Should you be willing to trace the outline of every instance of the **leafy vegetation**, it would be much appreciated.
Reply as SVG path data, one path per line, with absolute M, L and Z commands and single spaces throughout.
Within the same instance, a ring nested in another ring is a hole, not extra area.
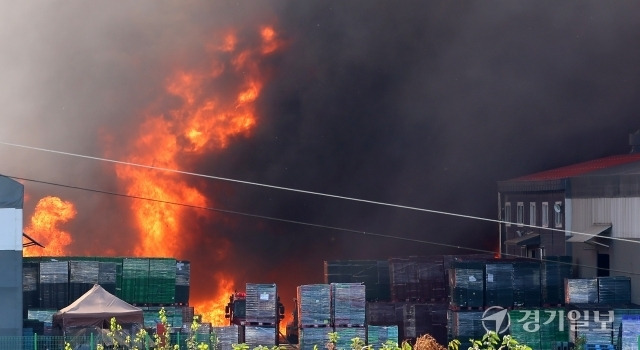
M 110 321 L 110 326 L 107 336 L 110 343 L 109 349 L 121 349 L 140 350 L 147 349 L 149 345 L 145 343 L 148 337 L 146 330 L 142 329 L 137 332 L 134 339 L 125 333 L 114 317 Z M 495 332 L 490 331 L 478 340 L 471 339 L 471 346 L 468 350 L 532 350 L 529 346 L 520 343 L 508 334 L 502 337 Z M 400 344 L 389 340 L 379 346 L 378 350 L 466 350 L 460 348 L 461 344 L 460 340 L 452 340 L 446 348 L 438 343 L 432 336 L 427 334 L 417 338 L 413 346 L 405 340 Z M 163 332 L 154 334 L 155 350 L 179 350 L 179 344 L 172 345 L 169 333 L 169 326 L 164 308 L 159 311 L 159 317 Z M 210 345 L 204 342 L 198 342 L 197 334 L 200 324 L 197 317 L 194 317 L 186 343 L 188 350 L 210 350 Z M 376 350 L 373 344 L 367 345 L 364 340 L 357 337 L 350 340 L 350 350 Z M 277 346 L 269 347 L 260 345 L 251 349 L 249 345 L 243 343 L 239 344 L 231 344 L 232 350 L 283 350 L 283 347 Z M 328 341 L 325 345 L 326 350 L 344 350 L 337 347 L 339 336 L 337 332 L 328 332 Z M 213 346 L 212 350 L 218 348 L 219 339 L 213 333 L 210 338 L 210 342 Z M 95 350 L 105 350 L 104 344 L 98 344 Z M 71 345 L 66 342 L 64 350 L 71 350 Z M 584 345 L 578 339 L 575 345 Z M 123 344 L 119 343 L 118 339 L 124 339 Z M 313 350 L 319 350 L 316 344 Z
M 479 340 L 475 340 L 471 339 L 472 346 L 468 350 L 533 350 L 528 346 L 520 343 L 515 339 L 509 335 L 505 335 L 501 340 L 500 336 L 496 332 L 490 331 Z M 453 340 L 448 345 L 450 350 L 459 350 L 460 342 L 457 340 Z

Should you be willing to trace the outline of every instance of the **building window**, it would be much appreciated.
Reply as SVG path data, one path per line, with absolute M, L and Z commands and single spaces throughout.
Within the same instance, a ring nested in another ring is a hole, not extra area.
M 504 221 L 506 226 L 510 226 L 511 224 L 511 203 L 506 201 L 504 211 L 504 216 L 503 221 Z
M 536 203 L 534 202 L 530 202 L 530 208 L 529 219 L 531 227 L 536 225 Z
M 523 226 L 524 222 L 524 203 L 522 202 L 517 202 L 517 218 L 516 223 L 517 221 L 518 226 Z
M 562 202 L 558 201 L 556 201 L 554 207 L 554 223 L 556 228 L 558 228 L 562 227 L 563 223 L 563 209 Z
M 549 209 L 548 202 L 543 202 L 541 208 L 541 226 L 544 227 L 548 227 L 549 225 Z

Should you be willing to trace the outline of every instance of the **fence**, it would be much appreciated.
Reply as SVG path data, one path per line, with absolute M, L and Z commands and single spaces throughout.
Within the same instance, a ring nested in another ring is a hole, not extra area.
M 36 334 L 27 336 L 0 336 L 0 350 L 64 350 L 67 343 L 69 344 L 70 348 L 74 350 L 95 350 L 101 341 L 91 336 L 46 336 Z M 180 350 L 187 350 L 187 342 L 188 334 L 171 334 L 171 344 L 178 344 Z M 203 343 L 209 345 L 209 349 L 215 348 L 208 337 L 197 335 L 196 340 L 198 344 Z M 138 349 L 150 349 L 148 344 L 142 345 L 138 344 Z M 119 344 L 118 349 L 126 350 L 130 349 L 124 344 Z M 103 344 L 105 349 L 112 348 L 112 344 Z
M 42 336 L 35 334 L 31 336 L 0 336 L 0 350 L 17 350 L 21 349 L 26 350 L 65 350 L 65 343 L 69 343 L 72 349 L 95 349 L 95 343 L 93 337 L 74 337 L 52 336 Z

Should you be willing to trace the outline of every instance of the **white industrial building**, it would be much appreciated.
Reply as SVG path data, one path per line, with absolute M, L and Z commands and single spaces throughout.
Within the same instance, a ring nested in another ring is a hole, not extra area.
M 631 153 L 607 157 L 498 182 L 500 218 L 502 222 L 500 229 L 501 254 L 542 258 L 553 255 L 572 255 L 575 278 L 591 278 L 599 276 L 627 276 L 631 278 L 631 301 L 640 305 L 640 256 L 636 255 L 640 250 L 640 132 L 630 134 Z

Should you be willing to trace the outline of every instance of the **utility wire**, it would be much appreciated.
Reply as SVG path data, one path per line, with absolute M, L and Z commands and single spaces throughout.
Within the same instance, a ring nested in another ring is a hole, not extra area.
M 513 224 L 522 227 L 538 228 L 550 231 L 554 231 L 586 236 L 590 238 L 599 237 L 603 239 L 614 240 L 637 244 L 640 244 L 640 241 L 625 238 L 601 236 L 582 232 L 561 229 L 557 228 L 543 227 L 487 218 L 442 211 L 421 208 L 356 198 L 291 188 L 260 183 L 228 178 L 178 170 L 135 163 L 85 155 L 42 148 L 0 141 L 1 145 L 33 150 L 63 155 L 88 159 L 149 169 L 217 180 L 237 183 L 274 189 L 293 192 L 338 199 L 397 208 L 443 215 L 476 220 L 501 224 Z
M 69 185 L 7 175 L 1 175 L 13 179 L 55 186 L 78 190 L 91 192 L 127 198 L 150 201 L 165 204 L 180 206 L 189 208 L 206 210 L 229 214 L 274 221 L 330 230 L 360 234 L 364 236 L 370 236 L 382 238 L 401 240 L 411 242 L 470 251 L 493 255 L 497 252 L 489 250 L 457 245 L 397 236 L 364 231 L 339 227 L 273 217 L 217 208 L 200 206 L 139 196 L 125 194 L 114 192 Z M 502 253 L 501 256 L 517 258 L 524 260 L 549 262 L 560 265 L 566 265 L 622 273 L 632 275 L 640 275 L 640 272 L 636 272 L 606 268 L 600 268 L 595 266 L 558 261 L 541 258 L 530 258 L 508 253 Z

